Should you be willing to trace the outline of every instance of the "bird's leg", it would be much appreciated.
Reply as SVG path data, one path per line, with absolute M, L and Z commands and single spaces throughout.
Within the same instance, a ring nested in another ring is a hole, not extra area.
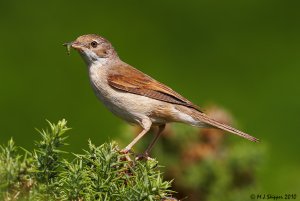
M 137 135 L 139 136 L 136 136 L 132 142 L 125 147 L 126 148 L 121 151 L 123 153 L 128 153 L 135 144 L 150 130 L 152 123 L 150 119 L 143 119 L 141 123 L 141 125 L 143 129 L 144 130 Z
M 158 127 L 158 131 L 155 137 L 152 141 L 147 148 L 144 153 L 145 156 L 148 156 L 150 153 L 155 143 L 156 143 L 162 132 L 165 128 L 166 124 L 162 124 L 164 125 L 159 125 Z

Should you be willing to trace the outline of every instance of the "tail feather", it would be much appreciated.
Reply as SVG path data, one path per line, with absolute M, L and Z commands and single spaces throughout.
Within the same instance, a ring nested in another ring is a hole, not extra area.
M 230 126 L 219 122 L 209 117 L 203 113 L 198 112 L 195 116 L 195 114 L 193 115 L 198 121 L 199 119 L 199 125 L 205 123 L 213 127 L 215 127 L 229 132 L 239 136 L 247 139 L 254 142 L 259 142 L 259 139 L 256 138 L 248 134 L 241 131 Z

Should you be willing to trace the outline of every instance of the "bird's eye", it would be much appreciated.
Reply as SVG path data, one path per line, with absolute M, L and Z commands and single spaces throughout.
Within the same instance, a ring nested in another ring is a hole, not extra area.
M 92 41 L 91 44 L 92 47 L 95 48 L 97 47 L 98 43 L 96 41 Z

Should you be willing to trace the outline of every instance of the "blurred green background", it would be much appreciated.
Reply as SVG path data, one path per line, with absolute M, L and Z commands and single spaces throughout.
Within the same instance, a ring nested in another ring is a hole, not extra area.
M 62 118 L 66 118 L 73 129 L 69 141 L 71 151 L 78 151 L 86 147 L 88 137 L 98 144 L 117 137 L 123 122 L 111 114 L 95 97 L 88 81 L 87 70 L 79 55 L 73 50 L 68 57 L 62 43 L 73 40 L 79 35 L 96 32 L 110 40 L 123 60 L 173 88 L 195 103 L 201 106 L 213 103 L 226 107 L 235 117 L 240 128 L 261 139 L 268 147 L 268 156 L 265 167 L 260 179 L 263 193 L 300 193 L 300 161 L 299 152 L 300 138 L 299 134 L 300 126 L 299 118 L 300 108 L 299 80 L 300 74 L 300 22 L 299 1 L 269 1 L 263 0 L 241 1 L 236 0 L 224 1 L 160 1 L 156 0 L 144 2 L 140 1 L 62 1 L 58 0 L 46 1 L 1 1 L 0 2 L 0 127 L 0 144 L 5 143 L 12 135 L 17 144 L 31 149 L 33 140 L 39 138 L 34 129 L 46 126 L 45 119 L 55 122 Z M 235 139 L 243 142 L 243 139 Z

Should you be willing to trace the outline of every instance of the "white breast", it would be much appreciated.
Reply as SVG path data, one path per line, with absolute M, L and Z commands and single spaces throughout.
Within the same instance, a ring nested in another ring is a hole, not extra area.
M 125 120 L 132 123 L 140 123 L 143 118 L 148 117 L 151 113 L 153 106 L 160 107 L 160 105 L 166 103 L 156 100 L 147 97 L 129 93 L 120 91 L 113 88 L 108 85 L 107 76 L 107 71 L 110 65 L 109 65 L 103 61 L 90 65 L 89 70 L 89 75 L 92 87 L 93 87 L 94 91 L 97 96 L 111 112 Z M 162 120 L 152 119 L 153 123 L 157 121 L 161 121 Z M 165 122 L 156 122 L 158 123 L 163 123 Z

